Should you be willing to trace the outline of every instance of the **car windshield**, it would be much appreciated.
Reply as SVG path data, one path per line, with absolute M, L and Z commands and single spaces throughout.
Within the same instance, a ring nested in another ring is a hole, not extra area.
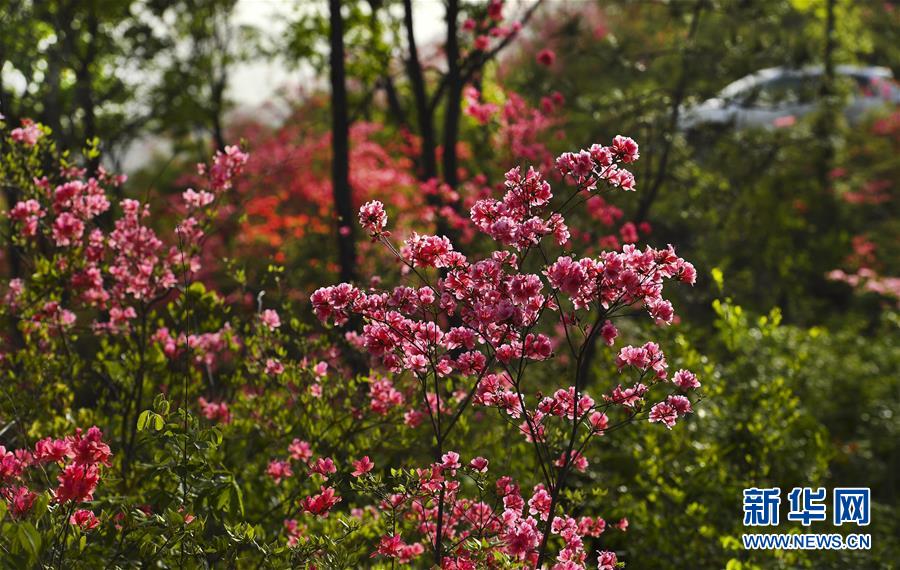
M 733 84 L 722 91 L 723 95 L 745 107 L 769 108 L 812 104 L 820 98 L 822 90 L 822 75 L 818 73 L 786 72 L 774 77 L 753 82 L 745 81 L 743 85 Z M 860 90 L 868 96 L 880 96 L 888 99 L 891 94 L 885 95 L 881 92 L 889 92 L 893 84 L 882 80 L 876 81 L 864 76 L 851 76 L 839 74 L 836 80 L 836 89 L 839 94 L 849 94 Z M 888 83 L 887 88 L 882 83 Z M 729 90 L 730 96 L 725 94 Z

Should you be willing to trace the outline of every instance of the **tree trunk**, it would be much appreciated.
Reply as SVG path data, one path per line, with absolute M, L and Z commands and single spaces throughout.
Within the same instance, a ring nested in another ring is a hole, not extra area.
M 337 235 L 340 271 L 340 279 L 345 282 L 353 282 L 356 277 L 356 256 L 354 234 L 352 193 L 349 180 L 349 126 L 344 61 L 343 25 L 340 0 L 329 0 L 330 20 L 330 79 L 332 95 L 331 107 L 332 129 L 332 176 L 333 196 L 337 218 Z
M 83 112 L 84 139 L 90 144 L 97 135 L 96 122 L 96 107 L 94 99 L 92 67 L 96 58 L 99 27 L 98 18 L 96 12 L 96 3 L 92 1 L 88 3 L 87 25 L 90 36 L 84 56 L 80 62 L 76 76 L 79 104 Z M 97 156 L 89 159 L 87 166 L 89 177 L 96 177 L 101 159 Z
M 827 0 L 826 5 L 825 37 L 823 57 L 823 77 L 820 94 L 823 101 L 821 112 L 816 128 L 816 137 L 821 145 L 820 163 L 817 165 L 818 175 L 821 186 L 824 192 L 830 187 L 829 172 L 834 159 L 835 152 L 832 137 L 834 133 L 836 124 L 836 116 L 839 111 L 835 99 L 835 75 L 834 54 L 836 46 L 835 17 L 835 0 Z
M 456 149 L 459 136 L 460 111 L 463 87 L 459 64 L 459 50 L 457 28 L 457 23 L 459 12 L 459 0 L 448 0 L 446 14 L 447 36 L 445 48 L 448 67 L 447 75 L 448 91 L 445 107 L 443 141 L 443 174 L 444 180 L 450 187 L 455 188 L 458 184 L 458 159 Z
M 393 80 L 389 75 L 385 75 L 382 79 L 382 86 L 385 91 L 386 96 L 391 119 L 395 122 L 397 126 L 407 128 L 408 124 L 407 119 Z
M 632 221 L 636 224 L 647 220 L 651 208 L 667 178 L 668 172 L 668 163 L 677 132 L 680 109 L 685 97 L 689 79 L 691 78 L 690 65 L 693 56 L 693 44 L 704 4 L 704 0 L 698 0 L 693 9 L 687 37 L 682 51 L 680 75 L 672 95 L 668 124 L 662 136 L 664 137 L 659 163 L 654 176 L 641 200 Z
M 422 68 L 419 59 L 413 24 L 412 5 L 412 0 L 404 0 L 404 24 L 406 32 L 409 52 L 409 57 L 407 63 L 407 70 L 413 92 L 419 129 L 421 138 L 421 152 L 420 179 L 426 181 L 437 177 L 438 173 L 436 157 L 436 141 L 433 118 L 429 105 Z

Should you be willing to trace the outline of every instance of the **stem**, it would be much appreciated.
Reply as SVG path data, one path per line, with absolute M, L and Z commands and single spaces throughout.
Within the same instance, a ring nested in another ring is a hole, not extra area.
M 123 465 L 123 484 L 127 485 L 127 480 L 134 457 L 134 449 L 137 432 L 137 424 L 136 419 L 141 412 L 145 378 L 147 318 L 146 307 L 142 304 L 140 308 L 140 327 L 138 343 L 138 367 L 135 377 L 135 387 L 131 400 L 134 404 L 134 419 L 127 426 L 129 435 L 125 450 Z M 128 421 L 129 415 L 127 412 L 123 418 L 123 424 Z
M 557 504 L 561 493 L 565 485 L 572 463 L 572 456 L 577 437 L 578 427 L 581 421 L 578 411 L 578 402 L 580 398 L 579 390 L 587 369 L 588 360 L 584 358 L 586 350 L 592 343 L 600 327 L 600 322 L 606 317 L 607 311 L 600 310 L 578 354 L 575 382 L 574 404 L 572 431 L 567 448 L 563 457 L 563 464 L 559 472 L 556 482 L 552 490 L 550 507 L 547 521 L 544 529 L 538 556 L 537 567 L 541 566 L 547 554 L 547 547 Z

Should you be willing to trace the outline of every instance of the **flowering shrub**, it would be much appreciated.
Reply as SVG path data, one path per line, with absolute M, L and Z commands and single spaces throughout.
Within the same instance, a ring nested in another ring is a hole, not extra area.
M 242 225 L 241 242 L 247 247 L 269 246 L 265 251 L 274 251 L 283 258 L 286 244 L 300 243 L 304 238 L 330 238 L 333 227 L 332 192 L 329 174 L 331 136 L 327 133 L 308 132 L 303 126 L 308 119 L 303 114 L 309 110 L 300 108 L 278 129 L 273 132 L 251 123 L 239 127 L 237 133 L 251 142 L 253 152 L 246 166 L 245 181 L 238 190 L 247 197 L 244 206 L 248 217 Z M 351 129 L 350 181 L 359 204 L 370 197 L 392 195 L 400 208 L 413 210 L 421 205 L 409 189 L 415 185 L 410 161 L 400 152 L 378 139 L 382 126 L 372 123 L 356 123 Z
M 2 417 L 15 430 L 3 430 L 19 451 L 1 451 L 0 490 L 9 516 L 0 533 L 0 544 L 22 564 L 130 565 L 257 562 L 342 568 L 355 565 L 436 564 L 444 568 L 616 566 L 616 553 L 590 547 L 610 526 L 625 531 L 628 519 L 608 523 L 596 513 L 577 513 L 573 482 L 590 473 L 592 450 L 600 440 L 640 418 L 670 428 L 693 409 L 689 395 L 700 383 L 684 369 L 671 374 L 659 345 L 647 341 L 617 348 L 616 365 L 624 379 L 603 387 L 589 365 L 596 345 L 622 344 L 617 320 L 644 310 L 659 325 L 674 322 L 674 310 L 662 291 L 670 278 L 693 283 L 696 272 L 673 250 L 631 246 L 582 258 L 553 252 L 570 242 L 565 216 L 605 189 L 634 190 L 634 178 L 625 167 L 639 158 L 637 145 L 629 138 L 557 158 L 555 169 L 570 188 L 557 198 L 541 172 L 517 167 L 507 172 L 501 199 L 483 196 L 471 203 L 469 243 L 480 233 L 493 245 L 486 254 L 470 260 L 446 237 L 414 233 L 395 246 L 383 203 L 371 200 L 360 209 L 359 221 L 374 242 L 400 261 L 400 278 L 414 282 L 385 290 L 342 284 L 317 290 L 309 300 L 316 317 L 343 329 L 343 342 L 332 331 L 312 332 L 291 300 L 264 304 L 264 292 L 245 289 L 232 304 L 201 282 L 206 242 L 249 156 L 232 146 L 198 169 L 196 187 L 183 191 L 179 217 L 172 232 L 156 231 L 149 205 L 108 193 L 124 180 L 101 170 L 93 176 L 59 156 L 39 124 L 28 123 L 5 139 L 1 176 L 14 191 L 9 210 L 9 272 L 2 315 L 9 326 L 0 367 L 5 389 Z M 496 422 L 532 452 L 523 471 L 465 439 Z M 568 380 L 548 390 L 538 364 L 556 362 Z M 414 450 L 403 460 L 395 454 L 399 446 Z M 281 270 L 273 266 L 269 276 L 278 286 Z M 422 431 L 430 433 L 430 444 L 421 447 Z M 256 296 L 255 311 L 241 299 Z M 357 350 L 370 361 L 353 363 Z
M 617 364 L 622 372 L 634 373 L 633 382 L 615 386 L 596 400 L 585 392 L 589 380 L 586 356 L 600 337 L 612 347 L 618 334 L 613 321 L 641 307 L 660 325 L 673 322 L 673 306 L 662 297 L 664 281 L 674 278 L 693 284 L 696 276 L 693 266 L 676 255 L 673 248 L 639 250 L 632 245 L 590 259 L 561 255 L 553 261 L 548 236 L 560 247 L 570 239 L 563 213 L 582 204 L 602 186 L 634 191 L 634 176 L 622 166 L 638 160 L 638 146 L 629 138 L 618 136 L 609 147 L 595 145 L 589 150 L 561 155 L 555 164 L 573 188 L 563 201 L 554 204 L 550 185 L 536 170 L 515 168 L 507 172 L 503 199 L 480 199 L 471 209 L 471 222 L 497 244 L 486 258 L 471 261 L 445 237 L 413 234 L 398 247 L 391 241 L 384 204 L 370 201 L 360 209 L 359 221 L 371 238 L 391 249 L 415 283 L 390 290 L 360 289 L 348 283 L 317 289 L 310 300 L 319 319 L 340 326 L 362 318 L 362 334 L 350 333 L 351 341 L 369 354 L 375 364 L 390 372 L 410 374 L 418 386 L 421 407 L 406 422 L 426 422 L 432 428 L 434 463 L 416 470 L 415 477 L 389 496 L 390 513 L 412 510 L 414 543 L 403 537 L 394 522 L 391 533 L 382 537 L 378 554 L 407 561 L 426 542 L 443 568 L 474 567 L 499 554 L 531 568 L 549 561 L 550 536 L 560 537 L 556 568 L 581 568 L 587 557 L 582 537 L 593 528 L 591 518 L 576 520 L 560 508 L 571 473 L 588 469 L 587 449 L 592 441 L 642 417 L 670 428 L 691 409 L 691 402 L 684 394 L 700 386 L 694 374 L 682 369 L 669 378 L 665 356 L 655 343 L 620 348 Z M 501 418 L 517 424 L 520 436 L 531 443 L 541 476 L 527 502 L 509 477 L 498 478 L 496 501 L 484 501 L 484 479 L 490 460 L 474 457 L 464 470 L 459 453 L 445 449 L 455 427 L 470 405 L 496 408 Z M 570 381 L 545 397 L 529 380 L 533 364 L 553 358 L 555 349 L 569 357 Z M 478 500 L 459 498 L 461 474 L 473 478 L 480 492 Z M 647 410 L 645 402 L 656 388 L 670 391 Z M 543 331 L 550 325 L 561 329 L 561 338 L 554 339 Z M 600 567 L 615 563 L 615 556 L 600 554 Z

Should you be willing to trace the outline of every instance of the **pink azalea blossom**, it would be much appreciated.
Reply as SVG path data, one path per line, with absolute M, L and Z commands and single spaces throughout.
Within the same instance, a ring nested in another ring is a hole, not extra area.
M 374 467 L 374 463 L 370 460 L 368 456 L 365 456 L 359 460 L 353 462 L 354 470 L 350 473 L 354 477 L 359 477 L 364 474 L 370 472 Z

